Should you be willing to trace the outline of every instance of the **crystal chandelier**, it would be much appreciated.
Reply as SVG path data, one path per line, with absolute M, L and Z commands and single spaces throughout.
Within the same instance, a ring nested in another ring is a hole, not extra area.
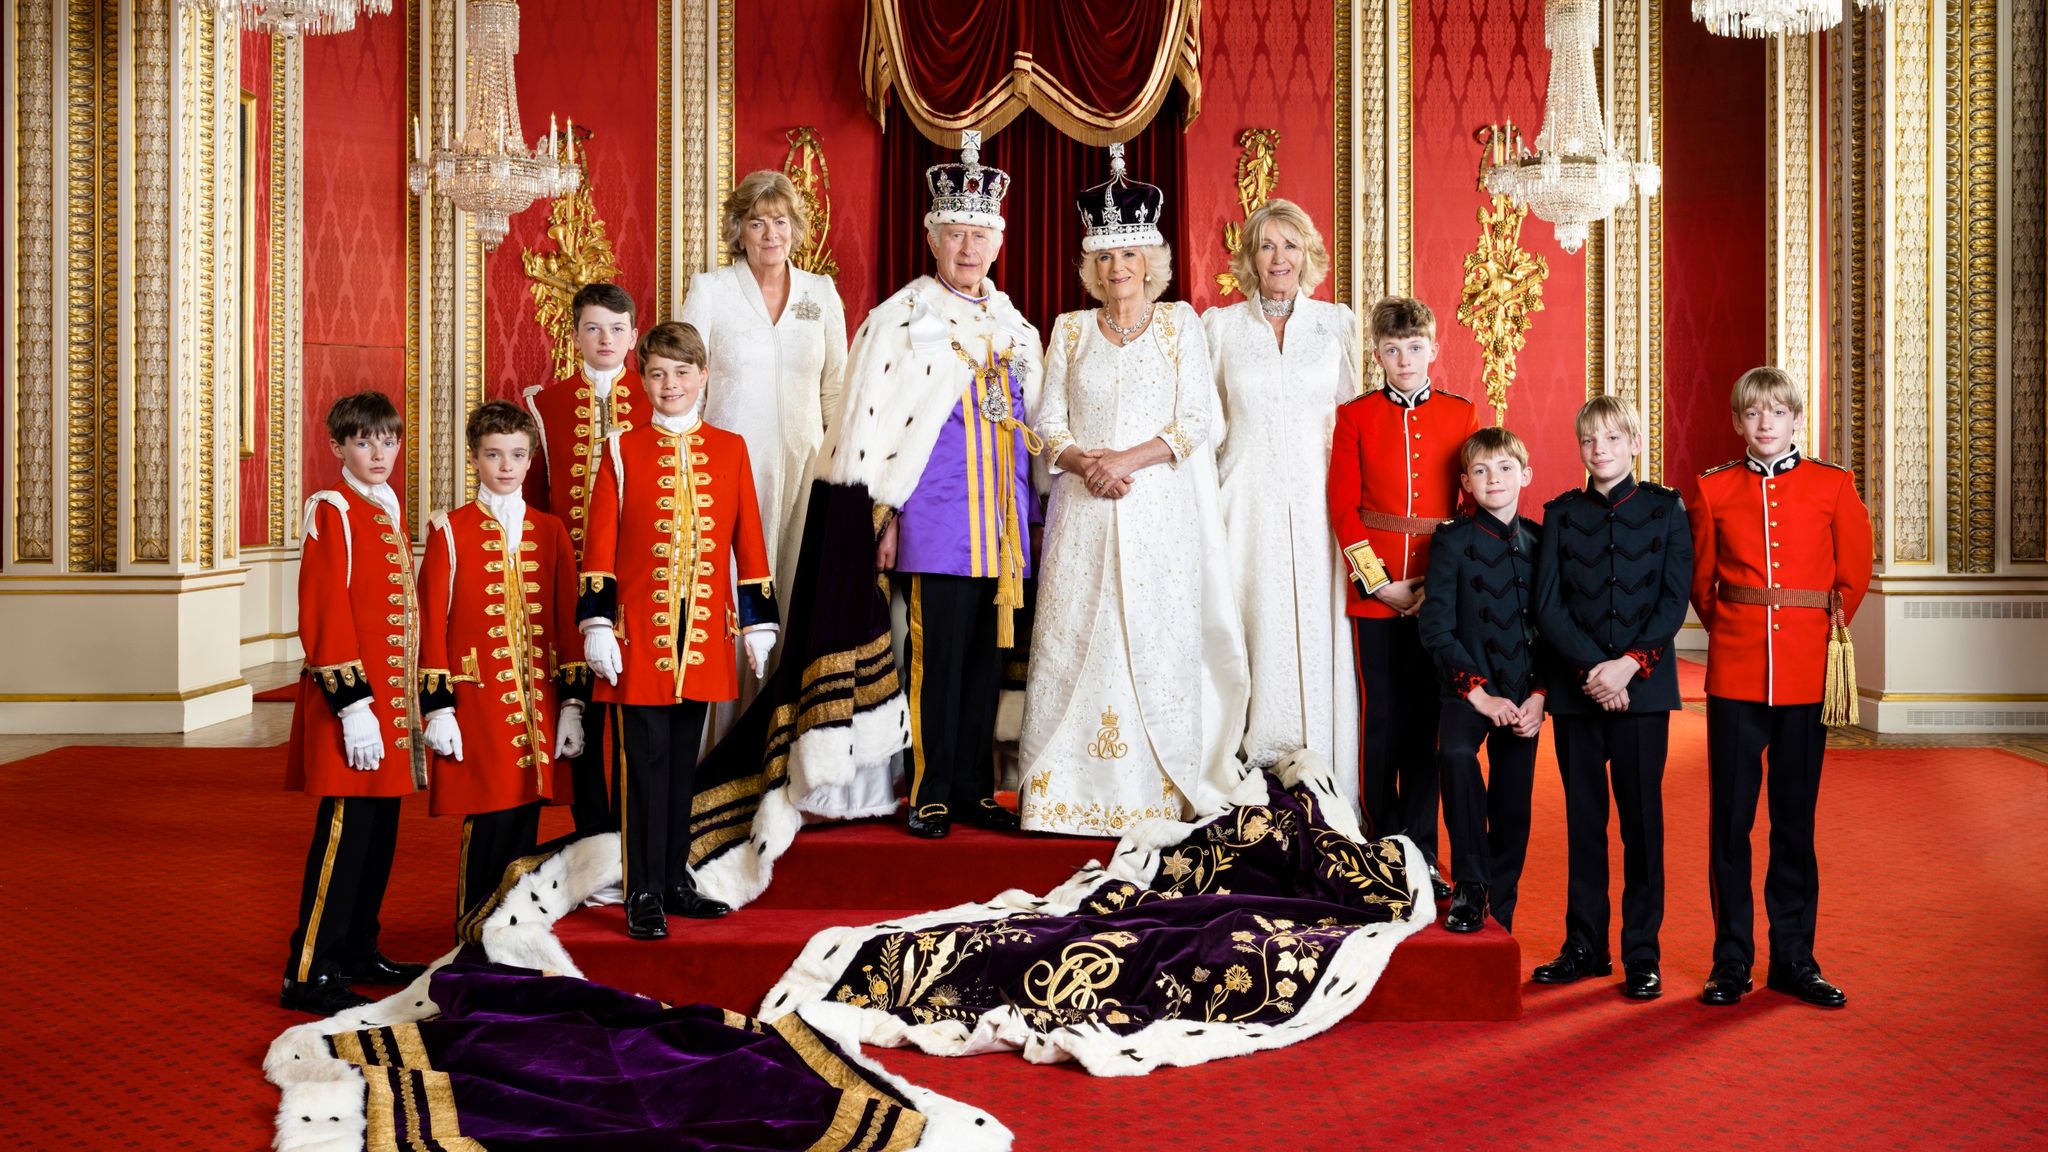
M 519 39 L 519 11 L 515 0 L 470 0 L 467 6 L 466 125 L 458 140 L 447 139 L 429 156 L 417 117 L 414 121 L 415 157 L 410 167 L 410 187 L 415 195 L 425 195 L 430 187 L 470 216 L 476 233 L 486 249 L 494 250 L 509 232 L 509 217 L 523 211 L 538 199 L 559 197 L 577 189 L 580 180 L 572 121 L 565 138 L 552 124 L 544 143 L 528 148 L 521 127 L 513 62 Z
M 1557 242 L 1567 254 L 1580 251 L 1592 222 L 1606 218 L 1638 188 L 1646 195 L 1656 195 L 1662 177 L 1655 163 L 1631 161 L 1623 150 L 1616 148 L 1605 125 L 1592 58 L 1601 33 L 1599 0 L 1548 0 L 1545 9 L 1545 41 L 1552 54 L 1544 121 L 1532 152 L 1524 148 L 1484 173 L 1487 191 L 1508 197 L 1554 225 Z
M 1720 36 L 1754 38 L 1794 36 L 1823 32 L 1838 26 L 1849 0 L 1692 0 L 1692 15 L 1711 32 Z M 1883 0 L 1853 0 L 1859 11 L 1883 4 Z
M 239 17 L 245 30 L 291 36 L 347 32 L 354 28 L 358 15 L 382 15 L 391 12 L 392 0 L 178 0 L 181 7 L 196 10 L 211 10 L 230 20 Z

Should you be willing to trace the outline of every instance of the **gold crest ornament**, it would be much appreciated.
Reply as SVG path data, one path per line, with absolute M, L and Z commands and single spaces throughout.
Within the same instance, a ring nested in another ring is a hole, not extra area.
M 1473 332 L 1482 352 L 1487 398 L 1495 412 L 1497 424 L 1504 424 L 1509 388 L 1514 381 L 1516 355 L 1524 347 L 1532 313 L 1543 309 L 1542 286 L 1549 273 L 1547 261 L 1521 248 L 1518 236 L 1529 209 L 1496 192 L 1476 214 L 1481 230 L 1476 248 L 1466 256 L 1463 293 L 1455 318 Z M 1480 186 L 1483 191 L 1486 168 L 1503 163 L 1520 149 L 1520 132 L 1510 120 L 1503 125 L 1487 125 L 1474 134 L 1481 147 Z
M 1235 182 L 1241 211 L 1247 218 L 1271 198 L 1278 181 L 1277 146 L 1280 135 L 1276 129 L 1250 128 L 1240 132 L 1237 139 L 1242 150 L 1236 166 Z M 1243 242 L 1241 222 L 1227 222 L 1224 227 L 1223 239 L 1227 264 L 1240 250 Z M 1235 273 L 1227 268 L 1215 277 L 1220 295 L 1225 297 L 1242 290 Z
M 557 249 L 552 252 L 529 250 L 520 255 L 535 305 L 535 320 L 550 337 L 555 378 L 568 379 L 578 372 L 581 359 L 574 345 L 574 319 L 569 310 L 576 291 L 589 284 L 609 281 L 619 274 L 605 224 L 596 212 L 589 173 L 591 165 L 587 161 L 580 169 L 582 179 L 575 190 L 552 201 L 547 233 Z M 575 129 L 571 129 L 587 139 L 591 135 L 587 129 Z
M 790 258 L 797 268 L 816 274 L 835 277 L 840 269 L 827 245 L 831 221 L 830 180 L 822 143 L 814 126 L 802 125 L 786 131 L 789 148 L 782 170 L 796 189 L 810 220 L 810 229 L 804 243 Z M 798 304 L 798 317 L 807 321 L 818 318 L 817 304 L 807 299 Z

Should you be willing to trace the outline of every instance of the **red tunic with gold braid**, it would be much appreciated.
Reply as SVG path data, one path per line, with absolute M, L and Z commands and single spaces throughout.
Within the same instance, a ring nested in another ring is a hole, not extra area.
M 412 555 L 403 523 L 380 505 L 346 485 L 315 493 L 306 504 L 299 582 L 299 634 L 306 655 L 288 746 L 286 787 L 321 797 L 396 797 L 417 791 L 412 756 L 416 717 L 413 696 L 416 625 Z M 384 756 L 375 770 L 358 772 L 347 765 L 338 710 L 367 698 L 384 740 Z
M 1327 496 L 1331 526 L 1340 550 L 1349 550 L 1361 542 L 1369 543 L 1393 581 L 1420 579 L 1427 575 L 1429 547 L 1435 524 L 1457 514 L 1460 490 L 1460 448 L 1467 437 L 1481 426 L 1477 407 L 1463 397 L 1426 385 L 1412 401 L 1404 401 L 1394 389 L 1382 387 L 1338 407 L 1327 479 Z M 1375 598 L 1365 596 L 1356 578 L 1348 580 L 1347 616 L 1390 619 L 1398 613 Z M 1414 522 L 1402 528 L 1388 527 L 1387 517 Z
M 433 519 L 419 578 L 421 631 L 419 689 L 422 716 L 452 706 L 462 737 L 462 760 L 430 754 L 431 815 L 499 812 L 540 798 L 563 804 L 570 798 L 570 760 L 553 758 L 557 713 L 568 685 L 582 678 L 581 637 L 575 626 L 576 571 L 569 533 L 555 516 L 528 508 L 522 520 L 516 572 L 506 556 L 506 529 L 480 503 L 472 502 Z
M 595 683 L 597 701 L 633 705 L 671 705 L 683 700 L 724 701 L 738 697 L 734 638 L 740 631 L 776 623 L 770 571 L 748 453 L 741 436 L 700 422 L 678 434 L 650 423 L 613 436 L 599 470 L 583 564 L 579 617 L 612 620 L 624 667 L 617 684 Z
M 539 458 L 529 472 L 522 494 L 530 507 L 556 515 L 566 526 L 580 562 L 586 543 L 586 529 L 594 488 L 592 484 L 604 442 L 611 433 L 631 427 L 634 409 L 643 402 L 640 377 L 630 369 L 623 369 L 606 397 L 600 398 L 587 375 L 525 390 L 524 402 L 541 429 Z
M 1747 457 L 1700 474 L 1689 520 L 1694 541 L 1693 603 L 1709 637 L 1707 693 L 1723 698 L 1780 705 L 1823 702 L 1830 623 L 1825 608 L 1731 602 L 1720 593 L 1728 586 L 1840 594 L 1846 616 L 1852 618 L 1868 588 L 1873 566 L 1872 530 L 1849 469 L 1792 454 L 1770 468 Z

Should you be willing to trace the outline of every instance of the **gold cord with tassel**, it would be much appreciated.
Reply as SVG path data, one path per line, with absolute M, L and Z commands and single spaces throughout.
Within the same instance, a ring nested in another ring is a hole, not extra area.
M 1831 593 L 1829 610 L 1830 632 L 1828 641 L 1822 718 L 1824 725 L 1832 727 L 1854 726 L 1861 722 L 1853 643 L 1839 593 Z
M 1015 647 L 1015 613 L 1024 606 L 1024 558 L 1022 526 L 1016 499 L 1014 432 L 1021 433 L 1027 453 L 1036 457 L 1043 449 L 1043 443 L 1033 430 L 1016 419 L 1010 405 L 1008 357 L 997 357 L 990 339 L 986 363 L 977 363 L 956 343 L 955 350 L 974 370 L 978 414 L 985 424 L 997 425 L 1004 434 L 996 439 L 998 469 L 1002 484 L 1002 521 L 997 590 L 994 602 L 999 610 L 997 620 L 997 643 L 999 650 Z

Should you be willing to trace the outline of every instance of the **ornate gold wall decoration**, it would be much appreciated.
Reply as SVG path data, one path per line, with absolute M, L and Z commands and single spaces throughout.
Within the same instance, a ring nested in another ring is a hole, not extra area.
M 1411 217 L 1410 0 L 1339 0 L 1335 5 L 1335 148 L 1336 204 L 1332 249 L 1335 299 L 1358 310 L 1382 296 L 1407 292 L 1412 244 Z
M 286 304 L 286 199 L 287 67 L 292 58 L 285 37 L 272 37 L 270 52 L 270 129 L 266 161 L 269 168 L 268 328 L 267 415 L 267 542 L 273 546 L 285 545 L 288 514 L 286 491 L 286 362 L 285 318 Z
M 1996 466 L 1998 427 L 1998 5 L 1996 0 L 1971 0 L 1948 6 L 1945 31 L 1947 124 L 1946 201 L 1947 210 L 1946 309 L 1949 351 L 1946 376 L 1948 569 L 1989 574 L 1996 569 Z
M 464 378 L 458 353 L 464 346 L 463 329 L 456 323 L 463 294 L 458 285 L 465 236 L 451 201 L 437 196 L 430 199 L 428 269 L 428 364 L 426 386 L 432 388 L 432 425 L 428 437 L 431 455 L 429 507 L 448 510 L 461 502 L 457 493 L 458 459 L 466 455 L 456 449 L 458 431 L 466 414 L 461 407 L 466 391 L 453 383 Z M 459 76 L 456 28 L 457 0 L 431 0 L 430 15 L 428 137 L 439 138 L 440 126 L 459 124 L 454 90 Z
M 1543 309 L 1542 286 L 1548 275 L 1547 261 L 1521 248 L 1518 236 L 1529 209 L 1495 193 L 1476 213 L 1481 228 L 1476 248 L 1465 256 L 1463 293 L 1455 318 L 1472 331 L 1482 351 L 1484 383 L 1498 424 L 1504 424 L 1509 390 L 1514 380 L 1516 355 L 1524 347 L 1533 312 Z M 1488 165 L 1505 163 L 1520 145 L 1519 132 L 1511 121 L 1503 125 L 1488 125 L 1474 134 L 1481 146 L 1480 174 Z
M 534 302 L 535 320 L 550 337 L 555 378 L 566 380 L 577 373 L 581 357 L 574 346 L 575 324 L 570 308 L 575 293 L 586 285 L 610 280 L 618 275 L 614 251 L 595 207 L 589 175 L 590 165 L 585 163 L 578 188 L 552 202 L 547 233 L 557 249 L 551 253 L 529 249 L 520 256 Z
M 792 261 L 799 269 L 835 278 L 840 269 L 828 246 L 831 217 L 830 182 L 823 146 L 815 128 L 804 124 L 786 132 L 789 148 L 782 170 L 792 182 L 803 202 L 811 224 L 805 244 L 792 256 Z
M 458 420 L 465 429 L 467 414 L 483 404 L 485 385 L 485 356 L 483 339 L 485 294 L 483 245 L 471 230 L 466 237 L 464 247 L 465 316 L 462 332 L 464 355 L 464 383 Z M 457 452 L 463 461 L 464 485 L 456 503 L 470 499 L 476 489 L 475 469 L 466 452 Z M 446 471 L 453 471 L 452 458 Z
M 2048 190 L 2048 53 L 2048 11 L 2039 3 L 2018 3 L 2010 8 L 2009 137 L 2010 238 L 2006 252 L 2011 299 L 2008 356 L 2009 558 L 2015 562 L 2048 562 Z
M 1890 317 L 1889 368 L 1892 469 L 1887 486 L 1892 500 L 1893 560 L 1905 562 L 1933 562 L 1934 509 L 1933 394 L 1930 326 L 1936 315 L 1930 280 L 1936 268 L 1931 250 L 1931 149 L 1938 144 L 1931 136 L 1933 42 L 1929 0 L 1891 0 L 1883 15 L 1891 27 L 1884 43 L 1889 55 L 1890 118 L 1883 143 L 1887 153 L 1885 202 L 1891 210 L 1884 255 L 1890 288 L 1882 299 Z
M 65 116 L 67 124 L 65 224 L 67 259 L 61 271 L 46 262 L 36 273 L 36 279 L 62 278 L 66 300 L 64 323 L 67 380 L 65 489 L 68 508 L 67 569 L 77 572 L 112 571 L 117 562 L 118 400 L 118 210 L 119 8 L 72 0 L 66 18 Z
M 12 552 L 15 562 L 55 561 L 55 514 L 54 459 L 57 320 L 51 269 L 55 258 L 56 116 L 54 85 L 56 10 L 51 0 L 16 0 L 16 89 L 15 93 L 16 191 L 15 289 L 13 325 L 17 371 L 10 390 L 13 406 L 4 414 L 12 436 L 11 465 L 16 484 Z
M 674 271 L 674 174 L 675 116 L 673 69 L 674 5 L 659 2 L 656 6 L 658 51 L 656 124 L 657 128 L 655 241 L 656 245 L 656 279 L 651 316 L 667 316 L 681 310 L 670 306 Z
M 134 221 L 132 304 L 135 341 L 131 462 L 133 533 L 129 556 L 140 563 L 171 560 L 171 332 L 171 195 L 172 7 L 166 3 L 137 6 L 133 31 Z
M 1663 336 L 1662 197 L 1632 197 L 1592 229 L 1585 251 L 1586 289 L 1587 396 L 1614 394 L 1636 409 L 1645 435 L 1645 452 L 1638 466 L 1644 479 L 1663 479 Z M 1616 143 L 1651 162 L 1662 163 L 1662 4 L 1640 0 L 1616 0 L 1603 6 L 1604 30 L 1599 64 Z
M 657 264 L 662 285 L 657 291 L 663 315 L 679 311 L 691 274 L 721 266 L 727 259 L 722 245 L 716 242 L 718 204 L 733 181 L 733 70 L 734 24 L 733 0 L 681 0 L 679 21 L 662 9 L 657 124 L 659 154 L 657 164 Z
M 293 37 L 285 47 L 284 150 L 285 209 L 283 294 L 285 298 L 284 393 L 285 399 L 284 426 L 283 508 L 285 541 L 295 544 L 300 530 L 303 481 L 303 337 L 304 319 L 302 306 L 304 272 L 303 243 L 304 131 L 303 110 L 304 92 L 303 41 Z
M 1276 149 L 1281 134 L 1275 129 L 1247 128 L 1238 133 L 1237 141 L 1241 149 L 1234 176 L 1238 201 L 1245 218 L 1270 199 L 1279 177 Z M 1221 297 L 1244 290 L 1227 264 L 1239 253 L 1243 240 L 1240 222 L 1226 222 L 1223 231 L 1223 245 L 1226 256 L 1226 269 L 1215 277 Z
M 1820 158 L 1816 150 L 1813 129 L 1815 111 L 1813 55 L 1816 41 L 1811 37 L 1779 37 L 1766 44 L 1767 88 L 1766 274 L 1767 278 L 1766 339 L 1769 359 L 1806 390 L 1808 451 L 1826 440 L 1825 422 L 1832 417 L 1821 388 L 1819 336 L 1815 329 L 1815 189 Z
M 422 240 L 422 198 L 412 195 L 408 187 L 406 203 L 405 268 L 405 305 L 404 404 L 405 436 L 403 500 L 407 524 L 415 540 L 425 541 L 429 509 L 422 507 L 422 497 L 430 495 L 431 486 L 425 480 L 435 461 L 421 451 L 429 434 L 423 427 L 431 410 L 422 371 L 423 304 L 421 286 L 429 254 Z M 410 4 L 406 14 L 406 109 L 410 120 L 422 104 L 423 56 L 430 15 L 425 4 Z

